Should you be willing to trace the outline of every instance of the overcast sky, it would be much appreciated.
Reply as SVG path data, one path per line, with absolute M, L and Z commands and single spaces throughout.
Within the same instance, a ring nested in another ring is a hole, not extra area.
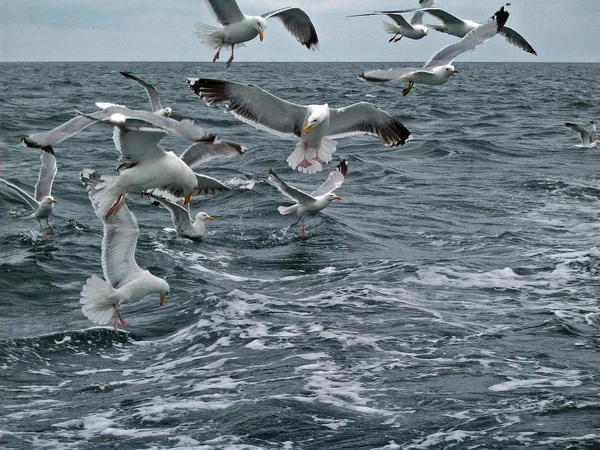
M 215 25 L 215 21 L 203 0 L 0 0 L 0 61 L 211 61 L 215 51 L 205 46 L 195 37 L 193 23 L 197 21 Z M 381 25 L 382 17 L 347 18 L 347 15 L 381 9 L 399 9 L 417 6 L 417 0 L 237 0 L 244 13 L 257 15 L 281 7 L 293 5 L 305 9 L 315 25 L 320 39 L 320 51 L 313 52 L 300 45 L 283 27 L 277 19 L 270 19 L 263 43 L 256 38 L 236 53 L 236 61 L 424 61 L 433 53 L 458 39 L 433 31 L 423 39 L 417 41 L 405 39 L 390 45 Z M 588 62 L 600 62 L 600 0 L 512 0 L 508 25 L 523 35 L 536 50 L 539 56 L 530 55 L 511 45 L 498 36 L 476 51 L 460 59 L 464 61 Z M 504 4 L 504 0 L 438 0 L 436 5 L 461 18 L 483 22 Z M 229 51 L 222 53 L 223 62 L 229 57 Z M 425 22 L 436 23 L 436 19 L 431 17 Z

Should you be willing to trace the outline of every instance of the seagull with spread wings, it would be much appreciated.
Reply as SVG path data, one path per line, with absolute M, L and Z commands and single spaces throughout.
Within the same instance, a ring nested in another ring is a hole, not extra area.
M 587 148 L 591 148 L 600 147 L 600 140 L 594 140 L 596 130 L 596 126 L 593 120 L 588 124 L 587 128 L 583 126 L 572 123 L 565 123 L 565 127 L 566 126 L 579 135 L 581 143 L 578 147 Z
M 42 220 L 45 220 L 52 235 L 55 230 L 49 222 L 49 216 L 53 213 L 54 205 L 59 202 L 51 195 L 52 186 L 57 170 L 56 159 L 52 147 L 48 146 L 44 146 L 41 150 L 40 161 L 41 159 L 41 166 L 33 197 L 22 189 L 12 183 L 0 178 L 0 188 L 5 188 L 19 195 L 34 211 L 29 217 L 35 218 L 39 223 L 43 241 L 49 239 L 48 235 L 43 231 Z
M 386 15 L 391 18 L 394 22 L 393 24 L 385 21 L 383 21 L 383 27 L 386 32 L 392 36 L 389 40 L 390 43 L 400 41 L 404 37 L 415 40 L 417 40 L 427 36 L 428 32 L 427 27 L 423 25 L 423 11 L 417 11 L 413 16 L 410 23 L 400 14 L 394 13 L 377 12 L 351 15 L 347 17 L 358 17 L 369 16 Z
M 372 70 L 361 73 L 359 77 L 372 82 L 409 81 L 408 87 L 402 90 L 403 96 L 408 95 L 415 83 L 434 85 L 445 84 L 452 75 L 459 72 L 452 63 L 457 58 L 474 50 L 496 35 L 502 28 L 508 19 L 509 13 L 502 7 L 491 19 L 471 31 L 457 43 L 448 46 L 435 53 L 425 64 L 422 68 L 406 67 Z
M 123 76 L 137 83 L 145 89 L 151 104 L 151 108 L 152 112 L 158 115 L 162 116 L 171 117 L 172 113 L 172 108 L 170 107 L 163 108 L 161 103 L 159 94 L 157 89 L 151 84 L 127 72 L 119 71 Z
M 203 78 L 197 79 L 189 78 L 188 82 L 193 91 L 210 106 L 223 102 L 228 104 L 227 110 L 240 120 L 262 130 L 281 137 L 297 137 L 299 141 L 295 149 L 286 160 L 293 169 L 306 173 L 315 173 L 323 169 L 323 164 L 329 162 L 336 150 L 337 142 L 332 139 L 359 134 L 369 134 L 377 136 L 385 145 L 392 146 L 404 145 L 411 133 L 403 124 L 371 103 L 361 102 L 342 108 L 331 108 L 326 104 L 304 106 L 281 99 L 256 86 L 227 81 Z
M 152 294 L 160 294 L 159 306 L 162 306 L 170 290 L 168 283 L 164 280 L 153 275 L 148 271 L 140 268 L 137 263 L 135 257 L 137 242 L 140 232 L 136 218 L 125 204 L 107 220 L 95 205 L 93 199 L 96 194 L 96 188 L 104 182 L 98 173 L 89 171 L 81 175 L 81 180 L 87 191 L 95 212 L 103 224 L 102 252 L 101 257 L 104 279 L 94 275 L 87 279 L 80 294 L 80 302 L 83 314 L 91 321 L 101 325 L 108 324 L 114 315 L 114 333 L 118 333 L 118 323 L 124 326 L 126 323 L 120 311 L 122 305 Z
M 196 22 L 195 25 L 197 37 L 206 45 L 217 50 L 212 62 L 219 59 L 221 48 L 225 46 L 231 46 L 231 56 L 227 62 L 226 69 L 230 66 L 234 58 L 234 48 L 244 46 L 244 42 L 250 41 L 258 35 L 262 42 L 264 35 L 264 31 L 267 26 L 267 19 L 274 17 L 280 19 L 287 30 L 303 45 L 312 50 L 318 49 L 318 37 L 314 26 L 308 15 L 302 10 L 296 7 L 285 7 L 257 16 L 250 16 L 243 14 L 235 0 L 205 0 L 207 5 L 214 17 L 222 26 L 216 27 Z
M 315 213 L 325 208 L 334 200 L 341 200 L 340 196 L 333 192 L 341 186 L 347 176 L 348 168 L 348 164 L 347 160 L 342 160 L 338 165 L 335 170 L 331 172 L 325 182 L 317 189 L 309 194 L 287 184 L 271 169 L 269 169 L 268 181 L 277 188 L 280 192 L 291 200 L 296 204 L 289 206 L 280 206 L 278 210 L 280 214 L 285 215 L 295 213 L 298 220 L 291 225 L 290 228 L 295 226 L 301 222 L 302 228 L 300 235 L 303 239 L 307 236 L 304 221 L 306 215 L 310 213 Z
M 177 202 L 173 202 L 157 196 L 151 195 L 150 196 L 155 202 L 168 210 L 171 216 L 172 221 L 176 231 L 179 235 L 193 239 L 197 239 L 203 237 L 206 231 L 205 222 L 207 220 L 214 220 L 214 217 L 211 216 L 204 212 L 198 212 L 193 221 L 191 218 L 189 205 L 185 206 Z

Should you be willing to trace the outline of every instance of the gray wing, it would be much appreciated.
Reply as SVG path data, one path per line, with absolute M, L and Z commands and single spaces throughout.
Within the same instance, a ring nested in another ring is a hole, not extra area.
M 300 137 L 302 124 L 306 114 L 307 108 L 281 99 L 265 91 L 257 86 L 219 80 L 202 78 L 198 79 L 188 78 L 188 82 L 195 94 L 199 96 L 210 106 L 223 102 L 229 103 L 227 110 L 240 120 L 257 128 L 285 138 L 293 135 Z
M 192 191 L 192 196 L 203 195 L 214 195 L 218 193 L 231 190 L 231 188 L 225 185 L 219 181 L 214 178 L 204 175 L 196 174 L 198 184 L 197 188 Z
M 289 185 L 279 178 L 273 170 L 269 169 L 268 181 L 280 191 L 280 192 L 291 200 L 297 203 L 313 202 L 315 200 L 313 197 L 298 189 Z
M 227 25 L 231 23 L 240 22 L 244 17 L 244 15 L 239 8 L 235 0 L 205 0 L 206 3 L 216 20 L 223 25 Z
M 578 134 L 584 146 L 589 145 L 591 142 L 591 138 L 587 129 L 579 125 L 572 123 L 565 123 L 565 125 L 573 131 Z
M 351 15 L 347 17 L 351 17 L 374 16 L 386 15 L 390 17 L 398 26 L 404 28 L 411 29 L 413 28 L 404 18 L 401 14 L 394 13 L 376 12 L 372 13 L 368 13 Z
M 403 145 L 409 137 L 411 133 L 403 124 L 373 104 L 365 102 L 360 102 L 347 107 L 334 109 L 330 107 L 330 125 L 326 135 L 332 138 L 336 138 L 350 135 L 363 134 L 369 134 L 378 136 L 382 143 L 391 146 L 396 146 Z
M 537 55 L 536 51 L 532 47 L 521 35 L 511 28 L 505 26 L 498 32 L 505 37 L 508 42 L 518 47 L 527 52 L 532 54 Z
M 429 13 L 428 14 L 432 15 L 440 20 L 446 25 L 452 27 L 461 27 L 465 24 L 463 20 L 451 14 L 444 10 L 437 8 L 427 8 L 422 11 Z
M 22 189 L 6 180 L 0 178 L 0 188 L 7 188 L 13 191 L 17 194 L 27 203 L 35 210 L 38 208 L 39 204 L 37 201 Z
M 448 46 L 440 50 L 429 59 L 424 66 L 425 68 L 450 64 L 457 58 L 462 55 L 471 52 L 496 35 L 502 28 L 508 19 L 509 13 L 502 8 L 494 14 L 491 19 L 471 31 L 457 43 Z
M 21 137 L 21 141 L 29 147 L 33 147 L 37 148 L 54 145 L 61 142 L 66 139 L 83 130 L 96 122 L 94 119 L 83 116 L 78 116 L 71 119 L 65 123 L 49 131 L 31 134 L 30 136 Z
M 311 193 L 311 197 L 315 197 L 329 193 L 334 191 L 341 186 L 345 179 L 347 175 L 348 168 L 348 164 L 347 160 L 342 160 L 338 165 L 335 170 L 331 172 L 325 182 L 316 190 Z
M 162 107 L 159 96 L 159 94 L 155 87 L 151 84 L 145 81 L 126 72 L 121 71 L 120 73 L 125 77 L 129 79 L 134 81 L 143 87 L 146 91 L 150 101 L 152 110 L 154 112 L 161 111 Z
M 51 195 L 52 186 L 57 170 L 56 160 L 54 152 L 51 146 L 46 146 L 42 148 L 40 157 L 41 165 L 37 182 L 35 186 L 34 197 L 39 202 L 46 197 Z
M 313 24 L 308 15 L 301 9 L 294 7 L 287 7 L 262 14 L 262 17 L 266 19 L 273 17 L 280 19 L 285 27 L 298 41 L 309 49 L 315 50 L 318 49 L 318 37 Z
M 160 158 L 164 156 L 164 151 L 160 148 L 159 143 L 162 138 L 166 136 L 165 132 L 161 130 L 153 128 L 133 128 L 122 125 L 114 125 L 113 140 L 116 148 L 121 154 L 121 161 L 129 167 L 132 167 L 141 162 Z
M 216 158 L 227 158 L 238 155 L 244 154 L 246 150 L 245 148 L 237 144 L 221 141 L 214 136 L 210 136 L 210 139 L 200 142 L 195 143 L 190 146 L 181 154 L 180 158 L 192 169 Z
M 405 77 L 409 76 L 418 71 L 422 70 L 421 68 L 409 67 L 399 67 L 401 68 L 380 69 L 370 70 L 362 72 L 359 77 L 367 81 L 376 82 L 399 81 L 403 81 Z
M 410 25 L 421 25 L 423 24 L 423 20 L 424 12 L 422 11 L 417 11 L 413 16 L 410 23 L 412 24 Z
M 178 204 L 162 198 L 157 196 L 151 195 L 152 198 L 166 208 L 170 213 L 173 224 L 175 226 L 176 230 L 181 232 L 191 229 L 191 219 L 189 214 L 189 210 L 185 207 Z
M 588 131 L 590 142 L 594 141 L 594 139 L 596 131 L 596 126 L 594 122 L 592 120 L 588 126 Z

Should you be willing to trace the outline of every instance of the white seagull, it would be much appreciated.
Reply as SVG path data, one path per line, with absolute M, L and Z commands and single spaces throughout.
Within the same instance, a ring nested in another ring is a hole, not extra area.
M 318 48 L 318 37 L 315 29 L 308 15 L 302 10 L 296 7 L 286 7 L 257 16 L 248 16 L 242 13 L 235 0 L 205 0 L 214 17 L 222 26 L 216 27 L 197 22 L 194 24 L 197 37 L 206 45 L 217 50 L 212 62 L 215 62 L 219 57 L 222 46 L 231 46 L 231 56 L 227 62 L 226 69 L 230 66 L 234 58 L 234 48 L 242 45 L 258 36 L 262 42 L 264 35 L 264 31 L 267 26 L 267 19 L 275 17 L 281 20 L 284 26 L 298 41 L 309 49 L 314 50 Z
M 103 183 L 100 175 L 96 173 L 88 173 L 80 179 L 85 186 L 97 216 L 101 219 L 103 226 L 102 254 L 101 256 L 104 280 L 94 274 L 87 279 L 81 291 L 80 300 L 83 314 L 94 323 L 102 325 L 109 324 L 114 314 L 114 332 L 118 333 L 118 321 L 123 327 L 126 323 L 120 311 L 121 306 L 125 303 L 134 301 L 151 294 L 160 294 L 159 304 L 161 307 L 170 290 L 168 283 L 164 280 L 153 275 L 149 271 L 141 269 L 138 265 L 135 258 L 136 245 L 140 232 L 135 215 L 124 205 L 108 219 L 104 218 L 102 213 L 95 206 L 93 200 L 96 194 L 96 187 Z
M 444 10 L 437 8 L 430 8 L 426 7 L 418 10 L 418 11 L 427 13 L 435 17 L 440 20 L 443 24 L 427 24 L 426 27 L 435 29 L 437 31 L 452 35 L 461 38 L 465 36 L 471 31 L 480 26 L 482 24 L 469 20 L 463 20 L 451 14 Z M 500 29 L 499 34 L 503 35 L 508 42 L 531 54 L 538 55 L 531 45 L 517 32 L 513 29 L 505 26 Z M 390 14 L 395 13 L 405 13 L 415 11 L 415 9 L 406 9 L 408 10 L 390 11 L 378 11 L 382 13 Z
M 49 216 L 53 213 L 54 205 L 59 202 L 51 195 L 52 186 L 57 170 L 56 159 L 52 147 L 48 146 L 44 146 L 41 150 L 41 166 L 33 197 L 17 186 L 5 180 L 0 178 L 0 187 L 8 188 L 17 194 L 34 209 L 34 213 L 27 217 L 35 218 L 38 221 L 42 235 L 43 240 L 50 239 L 44 231 L 42 225 L 42 220 L 45 220 L 51 233 L 54 234 L 54 229 L 49 222 Z
M 337 141 L 332 139 L 357 134 L 369 134 L 378 136 L 383 143 L 389 146 L 403 145 L 409 138 L 411 133 L 403 124 L 371 103 L 361 102 L 342 108 L 330 108 L 328 104 L 316 105 L 300 105 L 283 100 L 253 85 L 203 78 L 197 79 L 189 78 L 188 82 L 195 93 L 211 106 L 224 101 L 229 104 L 227 110 L 240 120 L 257 128 L 281 137 L 297 137 L 299 141 L 295 149 L 286 160 L 292 168 L 305 173 L 315 173 L 323 169 L 323 164 L 329 162 L 336 149 Z
M 156 88 L 151 84 L 131 74 L 126 72 L 120 71 L 123 76 L 137 83 L 143 87 L 146 91 L 149 99 L 151 103 L 151 109 L 153 113 L 157 114 L 162 116 L 171 117 L 172 113 L 172 108 L 170 107 L 163 108 L 160 99 L 159 94 Z
M 422 68 L 406 67 L 388 69 L 368 70 L 358 76 L 368 81 L 378 82 L 397 81 L 409 81 L 408 87 L 402 90 L 403 96 L 408 95 L 415 83 L 434 85 L 445 84 L 452 75 L 460 72 L 451 64 L 455 59 L 474 50 L 493 37 L 501 30 L 509 16 L 508 12 L 502 7 L 492 18 L 480 26 L 474 29 L 458 42 L 442 49 L 433 55 Z
M 594 140 L 596 129 L 595 122 L 591 121 L 586 128 L 582 126 L 572 123 L 565 123 L 566 126 L 579 135 L 581 141 L 581 145 L 576 145 L 577 147 L 588 148 L 593 148 L 600 147 L 600 140 Z
M 204 212 L 198 212 L 193 220 L 191 219 L 189 205 L 185 206 L 153 195 L 150 195 L 153 200 L 167 209 L 170 213 L 172 221 L 176 231 L 180 235 L 193 239 L 197 239 L 203 237 L 206 231 L 205 226 L 205 220 L 214 220 L 215 218 Z
M 184 160 L 170 151 L 164 151 L 158 144 L 166 135 L 164 131 L 154 128 L 126 126 L 114 117 L 104 122 L 114 126 L 113 140 L 121 155 L 118 176 L 107 176 L 95 188 L 95 193 L 92 200 L 95 210 L 107 220 L 123 206 L 128 192 L 144 193 L 149 190 L 158 195 L 174 200 L 183 198 L 186 206 L 193 195 L 212 194 L 231 189 L 214 178 L 194 173 L 192 169 L 195 164 L 193 156 L 198 154 L 191 150 Z
M 281 206 L 277 208 L 281 215 L 285 215 L 295 213 L 299 220 L 290 225 L 290 228 L 302 223 L 301 237 L 305 238 L 307 234 L 305 230 L 304 218 L 309 213 L 315 213 L 325 208 L 334 200 L 341 200 L 341 197 L 334 193 L 333 191 L 340 187 L 344 181 L 348 170 L 348 161 L 342 160 L 338 165 L 335 170 L 330 173 L 326 181 L 316 190 L 309 194 L 289 185 L 279 178 L 273 170 L 269 169 L 268 181 L 273 185 L 284 195 L 296 203 L 290 206 Z
M 389 40 L 390 43 L 399 41 L 404 37 L 411 39 L 417 40 L 427 36 L 428 32 L 427 27 L 423 25 L 423 11 L 416 11 L 410 23 L 408 23 L 401 14 L 377 12 L 371 13 L 351 15 L 347 17 L 357 17 L 379 15 L 387 15 L 395 22 L 394 24 L 384 21 L 383 22 L 383 27 L 386 32 L 392 36 Z

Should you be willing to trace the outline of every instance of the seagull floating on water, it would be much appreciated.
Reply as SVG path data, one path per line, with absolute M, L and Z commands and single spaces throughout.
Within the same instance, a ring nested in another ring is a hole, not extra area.
M 149 271 L 141 269 L 136 262 L 135 253 L 138 239 L 140 232 L 137 221 L 134 215 L 125 204 L 108 219 L 97 208 L 93 200 L 96 195 L 96 188 L 104 182 L 99 174 L 94 172 L 83 174 L 81 180 L 86 188 L 96 214 L 103 223 L 102 255 L 101 256 L 104 279 L 94 275 L 87 279 L 81 291 L 80 300 L 83 314 L 91 321 L 101 325 L 108 324 L 114 315 L 113 327 L 116 335 L 118 331 L 118 322 L 125 327 L 126 323 L 120 311 L 122 305 L 152 294 L 160 294 L 159 306 L 162 306 L 170 290 L 168 283 L 164 280 L 153 275 Z
M 422 68 L 406 67 L 372 70 L 361 73 L 359 77 L 372 82 L 409 81 L 408 87 L 402 90 L 404 96 L 408 95 L 415 83 L 434 85 L 445 84 L 452 75 L 460 72 L 451 64 L 455 59 L 474 50 L 493 37 L 501 30 L 509 16 L 508 12 L 502 7 L 491 19 L 471 31 L 457 43 L 448 46 L 435 53 L 425 64 Z
M 172 221 L 176 231 L 180 235 L 193 239 L 204 237 L 206 231 L 205 226 L 205 220 L 214 220 L 215 218 L 204 212 L 198 212 L 193 220 L 191 219 L 189 205 L 185 206 L 153 195 L 150 195 L 153 200 L 168 210 L 171 216 Z
M 411 133 L 403 124 L 371 103 L 361 102 L 342 108 L 330 108 L 328 104 L 316 105 L 300 105 L 283 100 L 256 86 L 226 81 L 203 78 L 197 79 L 189 78 L 188 82 L 193 91 L 211 106 L 221 102 L 228 103 L 227 111 L 231 112 L 236 118 L 257 128 L 281 137 L 298 137 L 299 141 L 295 149 L 287 159 L 288 164 L 293 168 L 305 173 L 315 173 L 323 169 L 323 164 L 329 162 L 336 150 L 337 142 L 332 139 L 357 134 L 369 134 L 378 136 L 383 143 L 389 146 L 397 146 L 404 145 Z
M 348 161 L 342 160 L 338 165 L 335 170 L 330 173 L 326 181 L 316 190 L 308 194 L 286 183 L 271 169 L 269 169 L 268 181 L 277 188 L 280 192 L 291 200 L 296 204 L 289 206 L 280 206 L 278 210 L 280 214 L 285 215 L 295 213 L 299 220 L 290 225 L 290 228 L 302 223 L 302 229 L 300 235 L 304 239 L 307 235 L 305 228 L 304 219 L 307 214 L 318 212 L 326 207 L 334 200 L 341 200 L 341 197 L 333 192 L 342 185 L 347 175 L 348 167 Z
M 318 38 L 315 28 L 308 15 L 302 10 L 296 7 L 288 7 L 279 9 L 257 16 L 248 16 L 242 13 L 235 0 L 205 0 L 214 17 L 222 26 L 216 27 L 197 22 L 194 24 L 197 37 L 205 44 L 212 48 L 218 49 L 212 61 L 219 59 L 221 48 L 225 46 L 231 46 L 231 56 L 227 62 L 226 69 L 230 66 L 234 58 L 234 48 L 241 46 L 258 36 L 262 42 L 264 36 L 264 31 L 267 26 L 267 19 L 275 17 L 281 20 L 284 26 L 298 41 L 309 49 L 318 50 Z
M 25 202 L 29 204 L 34 211 L 29 217 L 35 218 L 39 223 L 43 241 L 49 239 L 48 235 L 43 231 L 42 220 L 45 220 L 51 233 L 54 234 L 54 229 L 49 222 L 49 216 L 53 214 L 54 205 L 59 202 L 51 195 L 52 186 L 57 170 L 56 159 L 52 147 L 48 146 L 42 147 L 40 156 L 41 164 L 40 170 L 33 197 L 17 186 L 5 180 L 0 178 L 0 187 L 7 188 L 19 195 Z
M 587 128 L 573 123 L 565 123 L 566 126 L 579 135 L 581 143 L 578 147 L 587 148 L 593 148 L 600 147 L 600 140 L 594 140 L 596 130 L 596 126 L 593 120 L 589 122 Z

